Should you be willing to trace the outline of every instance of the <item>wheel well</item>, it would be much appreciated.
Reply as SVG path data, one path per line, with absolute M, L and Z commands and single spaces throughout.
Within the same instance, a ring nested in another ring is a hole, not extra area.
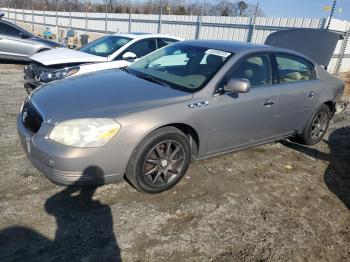
M 194 160 L 197 156 L 200 144 L 199 138 L 198 134 L 194 128 L 189 125 L 181 123 L 172 123 L 174 124 L 164 125 L 167 126 L 171 126 L 176 128 L 183 132 L 186 136 L 188 136 L 190 142 L 192 155 L 192 157 Z
M 327 105 L 329 108 L 331 113 L 333 114 L 335 111 L 335 103 L 332 101 L 328 101 L 323 104 Z
M 51 50 L 48 48 L 41 48 L 43 49 L 39 49 L 36 53 L 40 53 L 41 52 Z

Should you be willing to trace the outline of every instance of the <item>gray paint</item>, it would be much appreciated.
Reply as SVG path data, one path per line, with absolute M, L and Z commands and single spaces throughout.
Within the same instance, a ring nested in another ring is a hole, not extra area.
M 18 120 L 18 130 L 23 146 L 30 156 L 32 163 L 47 176 L 54 181 L 65 184 L 70 184 L 80 179 L 86 167 L 93 165 L 100 167 L 105 175 L 105 182 L 118 181 L 122 179 L 128 162 L 135 148 L 146 135 L 165 125 L 182 124 L 192 127 L 198 135 L 199 139 L 198 159 L 233 151 L 281 139 L 302 131 L 311 114 L 317 110 L 319 106 L 328 101 L 337 102 L 344 88 L 344 83 L 331 75 L 321 67 L 316 65 L 318 80 L 315 80 L 253 88 L 248 93 L 227 93 L 219 94 L 215 92 L 221 81 L 231 69 L 245 57 L 252 54 L 278 52 L 300 55 L 296 52 L 266 46 L 244 45 L 233 42 L 223 41 L 189 41 L 186 43 L 229 51 L 235 53 L 208 83 L 203 89 L 193 94 L 186 93 L 130 76 L 123 72 L 111 70 L 52 83 L 40 88 L 30 96 L 30 100 L 44 116 L 45 122 L 37 133 L 32 135 L 23 127 L 20 114 Z M 56 122 L 83 117 L 114 117 L 122 126 L 118 134 L 102 148 L 73 148 L 56 143 L 46 138 Z M 312 97 L 307 96 L 312 90 L 316 94 Z M 267 105 L 265 101 L 273 101 L 274 103 Z M 190 106 L 198 103 L 202 106 Z M 88 178 L 89 174 L 82 176 Z

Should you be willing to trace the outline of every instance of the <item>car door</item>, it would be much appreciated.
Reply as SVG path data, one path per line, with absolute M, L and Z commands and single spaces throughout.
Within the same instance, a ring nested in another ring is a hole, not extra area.
M 314 107 L 317 96 L 317 92 L 320 82 L 317 78 L 314 66 L 312 63 L 301 57 L 289 54 L 274 54 L 278 77 L 276 86 L 279 92 L 279 102 L 277 107 L 276 120 L 276 133 L 282 136 L 293 133 L 297 130 L 302 130 L 310 116 Z
M 32 42 L 25 38 L 30 36 L 26 32 L 21 30 L 15 26 L 4 22 L 0 22 L 1 23 L 0 30 L 0 52 L 1 56 L 7 58 L 22 59 L 26 59 L 34 53 L 36 47 L 34 43 L 30 43 Z
M 216 95 L 210 103 L 212 107 L 211 124 L 207 150 L 209 154 L 213 154 L 257 144 L 272 139 L 275 135 L 274 124 L 278 94 L 277 88 L 273 85 L 270 58 L 269 54 L 257 54 L 242 59 L 233 69 L 232 73 L 228 74 L 225 81 L 231 78 L 244 78 L 249 80 L 251 85 L 251 90 L 246 93 L 224 93 Z

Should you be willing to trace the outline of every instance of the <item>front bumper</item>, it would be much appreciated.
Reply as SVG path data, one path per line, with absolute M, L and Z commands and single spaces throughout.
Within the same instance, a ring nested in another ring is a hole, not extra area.
M 125 145 L 116 147 L 123 150 L 115 150 L 115 144 L 109 145 L 99 148 L 74 148 L 62 145 L 45 138 L 51 127 L 44 123 L 36 135 L 31 133 L 24 127 L 20 114 L 17 119 L 17 129 L 23 147 L 31 163 L 50 180 L 58 184 L 65 185 L 97 185 L 121 181 L 124 176 L 124 172 L 131 153 L 133 149 L 131 145 L 129 147 Z

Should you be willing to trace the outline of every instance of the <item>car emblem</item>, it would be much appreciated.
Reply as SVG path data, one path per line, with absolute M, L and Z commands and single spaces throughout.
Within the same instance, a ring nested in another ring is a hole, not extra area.
M 22 114 L 22 122 L 25 123 L 26 119 L 28 116 L 27 108 L 26 110 L 25 108 Z

